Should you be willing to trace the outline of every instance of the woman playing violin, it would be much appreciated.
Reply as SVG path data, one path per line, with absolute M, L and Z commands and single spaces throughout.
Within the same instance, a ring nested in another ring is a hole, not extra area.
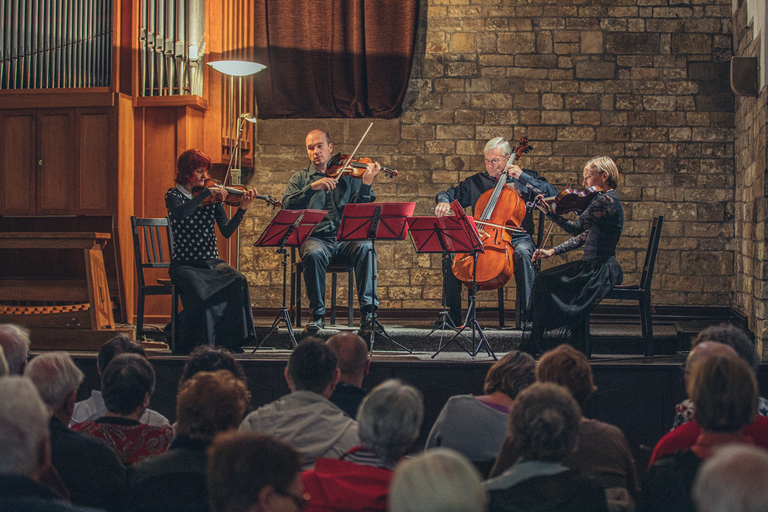
M 194 195 L 192 191 L 197 187 L 204 187 L 211 164 L 211 159 L 199 150 L 189 149 L 178 158 L 175 181 L 177 185 L 166 192 L 165 199 L 173 236 L 173 252 L 169 272 L 171 280 L 176 286 L 184 308 L 179 317 L 177 352 L 189 352 L 197 345 L 204 344 L 219 345 L 241 353 L 241 344 L 255 339 L 251 305 L 247 281 L 243 275 L 219 258 L 214 224 L 217 224 L 222 235 L 227 239 L 236 231 L 248 206 L 258 193 L 255 189 L 244 191 L 236 214 L 228 219 L 221 201 L 227 198 L 227 190 L 219 186 L 207 188 Z
M 623 229 L 624 217 L 622 206 L 616 191 L 620 172 L 611 158 L 603 156 L 591 159 L 583 169 L 583 187 L 599 187 L 604 191 L 595 197 L 576 220 L 569 221 L 553 213 L 546 202 L 540 202 L 539 207 L 555 223 L 574 237 L 551 249 L 538 249 L 533 256 L 534 261 L 565 253 L 583 246 L 584 250 L 581 260 L 575 261 L 543 271 L 535 279 L 531 297 L 533 326 L 530 338 L 524 341 L 523 349 L 532 353 L 547 349 L 541 345 L 545 331 L 565 326 L 570 326 L 572 341 L 575 347 L 584 350 L 584 319 L 616 284 L 621 284 L 623 277 L 622 270 L 614 255 Z

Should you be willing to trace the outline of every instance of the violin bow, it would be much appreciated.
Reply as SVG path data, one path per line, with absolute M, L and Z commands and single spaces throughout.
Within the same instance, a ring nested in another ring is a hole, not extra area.
M 348 169 L 348 165 L 349 165 L 358 149 L 369 132 L 374 122 L 372 121 L 352 152 L 339 171 L 339 172 L 335 179 L 338 183 L 344 171 Z
M 551 221 L 545 234 L 541 242 L 534 252 L 531 261 L 534 262 L 534 258 L 537 252 L 541 250 L 546 244 L 553 228 L 556 222 Z M 566 189 L 570 187 L 572 183 L 572 178 L 569 178 L 566 184 Z

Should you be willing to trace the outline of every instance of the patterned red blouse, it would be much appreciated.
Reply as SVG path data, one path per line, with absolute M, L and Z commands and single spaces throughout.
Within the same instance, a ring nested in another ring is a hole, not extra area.
M 164 453 L 169 447 L 173 437 L 173 429 L 168 426 L 155 426 L 142 424 L 134 420 L 115 417 L 103 417 L 98 419 L 73 425 L 71 429 L 103 441 L 114 450 L 125 465 L 134 464 L 145 458 Z

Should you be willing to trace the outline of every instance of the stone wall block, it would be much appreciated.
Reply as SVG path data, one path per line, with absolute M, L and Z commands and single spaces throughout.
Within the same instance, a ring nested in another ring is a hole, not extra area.
M 606 79 L 610 80 L 615 78 L 616 68 L 614 63 L 601 61 L 578 61 L 575 66 L 575 78 L 584 80 L 593 79 Z
M 651 32 L 643 33 L 607 32 L 605 35 L 605 52 L 609 54 L 649 54 L 653 55 L 659 51 L 659 34 Z

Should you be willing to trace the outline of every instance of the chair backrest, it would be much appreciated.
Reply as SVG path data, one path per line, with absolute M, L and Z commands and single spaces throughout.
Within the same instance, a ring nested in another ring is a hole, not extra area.
M 657 255 L 660 238 L 663 222 L 663 216 L 659 216 L 654 219 L 651 231 L 642 274 L 640 282 L 640 287 L 644 290 L 649 291 L 651 287 L 653 274 Z
M 168 218 L 138 218 L 132 215 L 131 220 L 136 268 L 140 288 L 145 286 L 144 269 L 149 268 L 169 268 L 173 249 L 172 234 Z M 142 250 L 142 238 L 144 242 Z

